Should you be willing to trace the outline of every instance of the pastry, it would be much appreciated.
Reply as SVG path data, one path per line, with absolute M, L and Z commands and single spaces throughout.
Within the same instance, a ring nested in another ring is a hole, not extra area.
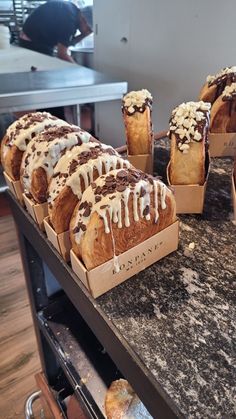
M 122 158 L 112 147 L 101 143 L 89 142 L 72 148 L 63 155 L 55 166 L 54 171 L 48 190 L 49 215 L 51 223 L 56 233 L 60 233 L 69 229 L 69 223 L 74 209 L 76 205 L 81 198 L 83 191 L 99 176 L 117 168 L 130 167 L 129 161 Z
M 127 147 L 129 155 L 151 154 L 153 149 L 153 134 L 151 117 L 152 101 L 152 97 L 148 90 L 144 89 L 138 91 L 132 91 L 125 95 L 122 102 L 122 109 L 126 135 Z
M 138 170 L 131 168 L 115 170 L 99 177 L 86 189 L 79 204 L 75 208 L 70 224 L 70 233 L 73 251 L 84 263 L 88 270 L 100 265 L 113 258 L 115 269 L 118 269 L 118 263 L 117 256 L 142 242 L 174 222 L 175 220 L 175 201 L 172 192 L 159 180 Z
M 221 70 L 220 71 L 220 72 L 215 75 L 211 75 L 207 76 L 206 82 L 202 88 L 202 89 L 199 96 L 199 100 L 202 100 L 206 102 L 211 102 L 209 103 L 213 104 L 217 98 L 221 95 L 226 85 L 230 85 L 231 83 L 236 81 L 236 66 L 232 66 L 234 67 L 227 67 Z
M 90 134 L 82 130 L 78 127 L 66 125 L 64 126 L 50 128 L 43 132 L 33 139 L 27 147 L 22 160 L 21 169 L 21 181 L 23 188 L 25 194 L 33 199 L 37 203 L 42 203 L 47 201 L 47 191 L 49 182 L 53 173 L 53 168 L 66 150 L 71 148 L 76 145 L 93 140 Z
M 34 113 L 29 113 L 23 116 L 12 124 L 7 130 L 1 145 L 1 162 L 6 173 L 14 180 L 19 180 L 20 176 L 20 167 L 24 151 L 25 151 L 28 143 L 37 135 L 44 130 L 52 126 L 57 126 L 68 125 L 65 121 L 59 119 L 46 112 L 36 112 Z
M 107 419 L 151 419 L 152 417 L 147 410 L 130 385 L 125 379 L 120 379 L 113 382 L 109 388 L 106 394 L 105 403 L 105 410 Z
M 191 102 L 183 103 L 173 110 L 170 122 L 169 135 L 171 143 L 171 151 L 169 173 L 169 180 L 172 185 L 204 184 L 205 180 L 205 165 L 206 149 L 209 125 L 209 120 L 211 104 L 202 101 L 198 102 Z
M 211 110 L 210 131 L 213 133 L 223 133 L 236 132 L 236 83 L 232 83 L 231 85 L 225 87 L 224 91 L 222 93 L 214 103 Z

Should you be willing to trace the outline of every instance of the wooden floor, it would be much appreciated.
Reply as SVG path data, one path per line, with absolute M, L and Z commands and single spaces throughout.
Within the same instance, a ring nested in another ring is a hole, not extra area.
M 12 217 L 9 215 L 0 217 L 0 419 L 24 418 L 23 409 L 25 400 L 30 393 L 36 389 L 34 374 L 40 370 L 39 361 L 27 294 L 25 287 L 24 277 L 19 253 L 16 234 Z

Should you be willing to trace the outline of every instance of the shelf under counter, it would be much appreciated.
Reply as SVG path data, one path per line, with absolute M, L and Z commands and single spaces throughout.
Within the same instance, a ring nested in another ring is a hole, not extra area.
M 83 400 L 91 414 L 93 418 L 101 419 L 105 417 L 104 404 L 106 392 L 111 382 L 121 376 L 116 367 L 102 346 L 88 327 L 78 312 L 66 296 L 62 296 L 37 314 L 40 328 L 58 359 L 60 364 L 74 391 Z
M 69 298 L 108 353 L 124 376 L 131 384 L 152 415 L 161 419 L 180 417 L 200 418 L 234 417 L 234 394 L 235 372 L 233 364 L 235 324 L 236 313 L 233 286 L 235 278 L 235 238 L 236 226 L 230 221 L 231 201 L 230 192 L 232 163 L 231 159 L 213 160 L 208 183 L 204 214 L 195 216 L 181 216 L 180 245 L 178 251 L 155 264 L 96 300 L 92 298 L 81 282 L 77 284 L 70 266 L 63 261 L 59 255 L 23 208 L 10 195 L 10 200 L 18 229 L 49 267 Z M 189 247 L 189 243 L 194 243 L 194 249 Z

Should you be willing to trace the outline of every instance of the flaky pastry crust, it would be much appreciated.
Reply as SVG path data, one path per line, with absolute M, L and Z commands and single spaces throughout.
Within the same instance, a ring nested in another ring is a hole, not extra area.
M 149 154 L 152 152 L 153 144 L 153 138 L 151 116 L 151 109 L 147 106 L 143 112 L 136 111 L 134 114 L 130 115 L 124 112 L 123 113 L 126 135 L 128 151 L 128 154 L 133 155 L 145 154 Z
M 187 155 L 180 151 L 177 145 L 177 139 L 174 133 L 172 133 L 170 138 L 171 140 L 171 151 L 169 173 L 169 177 L 171 185 L 183 185 L 196 184 L 203 185 L 205 181 L 205 143 L 204 141 L 192 143 Z

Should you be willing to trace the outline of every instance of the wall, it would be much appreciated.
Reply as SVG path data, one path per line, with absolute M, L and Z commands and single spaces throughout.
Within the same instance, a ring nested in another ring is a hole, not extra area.
M 223 2 L 219 0 L 149 0 L 145 1 L 137 0 L 118 0 L 120 1 L 94 0 L 94 23 L 98 30 L 95 36 L 95 68 L 128 81 L 130 90 L 144 88 L 150 89 L 154 97 L 153 118 L 155 131 L 164 130 L 168 125 L 168 121 L 171 110 L 182 101 L 196 100 L 200 89 L 207 75 L 216 72 L 224 66 L 236 65 L 234 60 L 236 48 L 235 43 L 235 27 L 236 5 L 235 0 L 227 0 Z M 124 143 L 124 132 L 119 102 L 97 105 L 97 121 L 100 126 L 100 135 L 106 141 L 116 145 Z M 127 37 L 128 42 L 121 42 L 122 37 Z

